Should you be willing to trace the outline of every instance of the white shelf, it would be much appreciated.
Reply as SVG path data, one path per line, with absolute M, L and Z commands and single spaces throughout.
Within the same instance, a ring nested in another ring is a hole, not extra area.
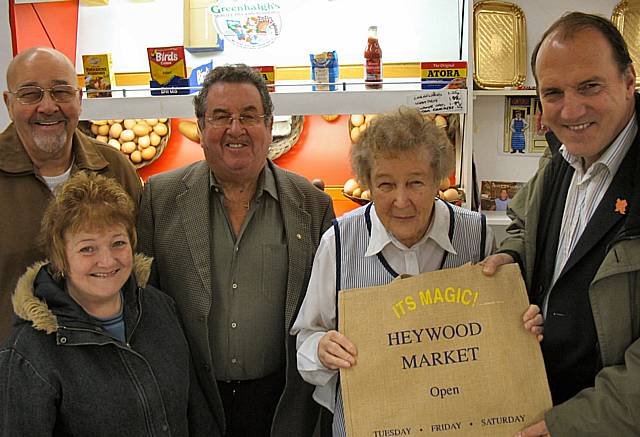
M 274 115 L 290 115 L 372 113 L 383 113 L 393 110 L 402 105 L 412 105 L 414 97 L 423 95 L 433 90 L 413 89 L 386 90 L 334 91 L 275 92 L 271 94 L 274 105 Z M 140 118 L 167 118 L 171 117 L 186 118 L 194 118 L 193 98 L 194 94 L 189 95 L 149 96 L 118 97 L 83 99 L 82 119 L 95 120 L 105 119 Z M 466 108 L 466 92 L 463 97 L 462 107 Z M 451 90 L 457 93 L 467 90 Z M 445 92 L 448 90 L 437 90 Z
M 507 89 L 500 89 L 498 90 L 473 90 L 474 99 L 477 96 L 536 96 L 536 89 L 527 90 Z
M 486 216 L 488 224 L 492 226 L 507 226 L 511 223 L 511 219 L 507 216 L 505 212 L 489 211 L 481 211 Z

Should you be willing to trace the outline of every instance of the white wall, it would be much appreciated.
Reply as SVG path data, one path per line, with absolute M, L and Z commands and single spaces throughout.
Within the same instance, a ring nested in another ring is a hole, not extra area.
M 377 25 L 384 62 L 412 62 L 430 60 L 458 60 L 461 25 L 458 10 L 466 0 L 271 0 L 280 3 L 282 27 L 280 36 L 272 45 L 258 49 L 242 49 L 225 40 L 225 50 L 220 53 L 211 52 L 197 56 L 187 55 L 187 66 L 195 67 L 212 58 L 215 66 L 225 63 L 243 62 L 253 65 L 309 66 L 309 54 L 336 49 L 340 64 L 362 63 L 369 25 Z M 77 70 L 82 73 L 81 54 L 112 52 L 114 72 L 130 72 L 149 71 L 145 48 L 183 44 L 182 1 L 158 0 L 139 3 L 132 0 L 111 0 L 107 6 L 80 6 L 77 54 Z M 466 46 L 462 59 L 467 59 Z
M 9 5 L 8 0 L 0 0 L 0 92 L 6 90 L 7 86 L 6 81 L 6 73 L 7 67 L 12 57 L 12 41 L 9 23 Z M 9 123 L 9 117 L 3 101 L 0 105 L 0 131 L 4 130 L 5 126 Z

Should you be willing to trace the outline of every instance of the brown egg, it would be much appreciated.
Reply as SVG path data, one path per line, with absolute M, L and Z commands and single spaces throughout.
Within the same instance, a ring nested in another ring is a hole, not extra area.
M 359 187 L 356 187 L 351 194 L 352 196 L 356 198 L 360 198 L 363 190 Z
M 450 202 L 454 201 L 459 199 L 459 194 L 456 188 L 449 188 L 443 192 L 443 199 Z
M 367 190 L 362 191 L 361 195 L 360 196 L 361 199 L 370 200 L 370 190 L 367 189 Z
M 97 131 L 98 131 L 98 135 L 105 136 L 107 136 L 108 135 L 110 130 L 110 126 L 107 124 L 103 125 L 99 125 Z
M 354 144 L 355 143 L 359 140 L 360 134 L 361 132 L 359 127 L 354 127 L 351 129 L 350 136 L 351 140 Z
M 129 154 L 135 151 L 136 149 L 136 144 L 132 141 L 127 141 L 129 142 L 125 142 L 121 143 L 121 151 L 124 153 Z
M 123 129 L 122 125 L 119 123 L 115 123 L 110 126 L 109 132 L 109 136 L 112 138 L 119 138 L 121 133 L 122 133 Z
M 116 139 L 113 138 L 109 139 L 108 144 L 117 149 L 120 150 L 121 146 L 120 142 Z
M 136 125 L 136 121 L 132 119 L 126 119 L 123 121 L 123 125 L 125 129 L 131 129 Z
M 161 137 L 156 133 L 155 132 L 151 132 L 149 135 L 150 139 L 150 145 L 153 146 L 157 146 L 159 145 L 161 141 Z
M 343 189 L 344 192 L 349 195 L 352 195 L 353 191 L 359 186 L 357 181 L 355 179 L 351 178 L 345 182 Z
M 159 135 L 160 137 L 164 136 L 168 133 L 168 129 L 165 123 L 158 123 L 157 125 L 153 127 L 153 131 Z
M 448 124 L 447 120 L 444 116 L 440 115 L 436 115 L 435 120 L 435 125 L 438 127 L 442 128 L 446 128 Z
M 130 158 L 133 163 L 140 163 L 142 160 L 141 152 L 137 150 L 136 150 L 131 153 Z
M 141 154 L 142 159 L 147 160 L 149 160 L 153 158 L 156 154 L 157 149 L 153 146 L 149 146 L 140 152 Z
M 108 143 L 109 138 L 107 136 L 101 135 L 97 135 L 96 137 L 96 141 L 97 140 L 104 143 Z
M 339 118 L 339 115 L 335 114 L 326 114 L 321 116 L 324 120 L 329 121 L 329 122 L 334 121 Z
M 99 125 L 93 124 L 92 123 L 90 129 L 93 135 L 98 135 L 98 131 Z
M 133 141 L 135 137 L 135 135 L 133 131 L 129 129 L 126 129 L 121 132 L 121 134 L 119 138 L 121 142 L 126 142 Z
M 363 124 L 365 120 L 364 116 L 361 114 L 352 114 L 350 118 L 351 124 L 356 127 L 357 127 Z
M 150 146 L 150 136 L 148 135 L 138 137 L 137 143 L 140 149 L 144 149 Z
M 145 123 L 137 123 L 132 129 L 132 130 L 136 136 L 141 137 L 147 135 L 149 132 L 149 126 Z

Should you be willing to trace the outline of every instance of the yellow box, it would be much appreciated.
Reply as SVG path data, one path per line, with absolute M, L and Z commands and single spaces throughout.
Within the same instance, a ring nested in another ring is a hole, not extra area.
M 150 68 L 151 78 L 161 85 L 165 85 L 175 77 L 187 78 L 184 51 L 184 46 L 172 46 L 168 47 L 147 48 L 148 57 Z
M 115 84 L 115 79 L 112 67 L 111 54 L 97 54 L 95 55 L 82 55 L 86 92 L 87 98 L 104 97 L 111 97 L 112 84 Z

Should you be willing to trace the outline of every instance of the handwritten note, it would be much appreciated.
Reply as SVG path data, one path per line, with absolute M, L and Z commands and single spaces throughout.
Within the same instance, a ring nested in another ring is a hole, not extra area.
M 407 103 L 424 113 L 462 113 L 466 112 L 466 89 L 440 89 L 438 90 L 431 90 L 419 92 L 407 98 Z

